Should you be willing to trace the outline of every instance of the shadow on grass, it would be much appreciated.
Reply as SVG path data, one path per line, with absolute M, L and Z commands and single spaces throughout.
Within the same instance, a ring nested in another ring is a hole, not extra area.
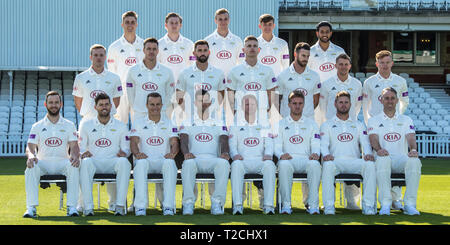
M 244 208 L 244 215 L 232 215 L 232 208 L 225 209 L 225 215 L 217 216 L 211 215 L 209 210 L 198 208 L 195 212 L 193 216 L 182 216 L 182 210 L 177 209 L 177 214 L 173 216 L 163 216 L 160 209 L 147 209 L 147 216 L 136 217 L 133 212 L 123 216 L 116 216 L 105 209 L 95 211 L 95 216 L 89 217 L 42 216 L 38 217 L 37 220 L 48 221 L 52 221 L 56 225 L 60 222 L 73 222 L 73 225 L 94 225 L 92 224 L 107 225 L 407 225 L 446 225 L 450 224 L 450 217 L 432 213 L 421 212 L 421 216 L 408 216 L 399 211 L 392 211 L 390 216 L 366 216 L 361 214 L 361 211 L 354 211 L 337 208 L 335 216 L 315 215 L 311 215 L 306 213 L 305 209 L 293 208 L 293 214 L 289 215 L 276 214 L 274 215 L 264 215 L 261 210 L 256 209 Z

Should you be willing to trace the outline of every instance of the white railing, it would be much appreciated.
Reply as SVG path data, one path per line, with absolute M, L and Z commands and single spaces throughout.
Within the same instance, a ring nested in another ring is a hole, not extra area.
M 450 157 L 450 135 L 446 134 L 418 134 L 416 137 L 417 141 L 419 156 L 422 157 Z M 4 135 L 0 135 L 0 157 L 25 156 L 25 152 L 27 143 L 27 135 L 18 134 L 10 135 L 6 135 L 2 134 Z

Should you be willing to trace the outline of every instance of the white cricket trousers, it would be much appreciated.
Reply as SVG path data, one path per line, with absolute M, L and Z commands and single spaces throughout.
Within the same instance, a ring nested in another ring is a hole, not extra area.
M 33 168 L 25 168 L 25 173 L 26 204 L 28 209 L 29 208 L 39 205 L 38 196 L 39 187 L 40 181 L 40 177 L 44 175 L 62 175 L 66 176 L 67 192 L 67 207 L 76 207 L 79 193 L 79 185 L 80 175 L 79 168 L 73 167 L 68 159 L 47 159 L 45 160 L 38 160 L 38 164 L 35 164 Z
M 264 206 L 274 207 L 274 195 L 276 179 L 276 168 L 274 162 L 270 160 L 263 161 L 260 156 L 256 158 L 246 158 L 243 160 L 237 160 L 233 161 L 231 168 L 231 175 L 232 197 L 234 206 L 241 206 L 243 203 L 243 196 L 244 178 L 245 174 L 253 173 L 263 175 L 264 202 Z
M 123 157 L 115 157 L 108 159 L 86 158 L 82 159 L 81 163 L 80 172 L 80 183 L 82 195 L 83 196 L 84 208 L 87 210 L 94 208 L 92 191 L 93 193 L 93 178 L 96 173 L 103 174 L 116 174 L 116 190 L 117 196 L 116 200 L 115 205 L 125 207 L 127 195 L 130 176 L 131 166 L 127 158 Z
M 192 159 L 185 160 L 182 165 L 181 176 L 182 176 L 183 194 L 183 205 L 193 203 L 195 203 L 196 197 L 194 190 L 195 182 L 197 173 L 213 173 L 215 178 L 215 187 L 214 192 L 211 197 L 211 203 L 218 203 L 222 206 L 225 206 L 227 188 L 230 170 L 230 165 L 228 161 L 222 158 L 214 157 L 202 157 L 196 156 L 196 158 Z
M 322 169 L 322 200 L 325 207 L 334 207 L 335 201 L 335 176 L 342 173 L 349 174 L 360 174 L 363 179 L 363 193 L 362 204 L 363 208 L 373 208 L 376 202 L 376 180 L 375 163 L 371 161 L 366 161 L 363 159 L 336 159 L 333 161 L 324 161 Z
M 379 197 L 378 196 L 381 206 L 391 206 L 392 201 L 391 188 L 391 173 L 405 173 L 406 188 L 404 198 L 405 205 L 416 207 L 417 195 L 420 180 L 422 163 L 419 158 L 412 158 L 405 155 L 389 155 L 391 156 L 377 157 L 376 162 L 376 175 Z
M 319 189 L 321 177 L 321 167 L 319 162 L 315 160 L 309 160 L 308 157 L 294 157 L 289 160 L 278 160 L 278 176 L 282 207 L 290 207 L 291 205 L 292 184 L 293 174 L 296 173 L 307 173 L 307 180 L 309 188 L 308 201 L 307 201 L 311 208 L 319 208 Z
M 175 199 L 177 176 L 177 168 L 174 160 L 162 158 L 158 159 L 140 159 L 135 161 L 135 165 L 133 170 L 134 184 L 135 193 L 134 206 L 137 209 L 144 209 L 148 207 L 148 173 L 162 173 L 163 177 L 163 189 L 162 204 L 164 208 L 175 209 Z

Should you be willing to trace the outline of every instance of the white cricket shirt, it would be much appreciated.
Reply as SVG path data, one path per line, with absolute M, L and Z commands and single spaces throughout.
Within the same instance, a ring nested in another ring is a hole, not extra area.
M 323 123 L 320 128 L 321 144 L 321 150 L 322 156 L 333 155 L 335 159 L 360 159 L 362 151 L 365 154 L 372 154 L 372 150 L 365 125 L 361 122 L 350 118 L 344 121 L 335 116 Z
M 181 71 L 185 68 L 193 64 L 196 58 L 193 55 L 193 42 L 180 34 L 178 40 L 174 42 L 168 37 L 168 34 L 167 34 L 158 41 L 159 45 L 159 52 L 157 57 L 159 62 L 165 65 L 172 70 L 175 79 L 177 79 Z
M 336 58 L 341 54 L 345 53 L 344 49 L 330 42 L 328 49 L 325 51 L 321 48 L 318 42 L 311 47 L 310 52 L 310 56 L 308 62 L 308 67 L 317 72 L 319 75 L 322 82 L 337 74 L 336 67 L 335 69 Z
M 209 57 L 208 62 L 214 66 L 219 68 L 223 70 L 226 77 L 232 67 L 233 67 L 244 62 L 245 55 L 243 52 L 243 43 L 241 38 L 235 35 L 229 31 L 226 37 L 224 37 L 218 34 L 217 29 L 215 31 L 204 39 L 208 42 L 211 53 Z
M 279 74 L 285 69 L 289 67 L 289 61 L 290 63 L 289 54 L 289 50 L 288 45 L 286 41 L 280 38 L 274 36 L 270 41 L 266 41 L 261 35 L 257 38 L 260 49 L 260 53 L 258 55 L 258 59 L 262 64 L 267 65 L 272 68 L 275 75 Z
M 368 131 L 369 135 L 374 134 L 378 135 L 379 139 L 380 146 L 388 151 L 390 155 L 404 155 L 408 154 L 408 145 L 406 137 L 407 134 L 415 133 L 415 131 L 412 119 L 408 116 L 396 113 L 393 118 L 390 118 L 383 112 L 376 116 L 369 119 L 368 124 Z
M 136 35 L 135 43 L 130 43 L 126 40 L 123 34 L 119 39 L 115 41 L 108 47 L 107 60 L 107 64 L 108 70 L 115 73 L 120 76 L 123 86 L 125 86 L 125 81 L 127 72 L 129 68 L 138 63 L 142 62 L 143 58 L 144 58 L 143 45 L 144 40 Z
M 111 115 L 114 115 L 116 112 L 116 108 L 113 99 L 122 96 L 123 92 L 123 88 L 119 76 L 114 73 L 109 71 L 105 69 L 102 73 L 98 74 L 90 67 L 89 69 L 77 75 L 74 82 L 72 95 L 83 98 L 82 103 L 80 111 L 80 115 L 84 117 L 87 116 L 90 118 L 97 117 L 97 112 L 94 107 L 95 107 L 95 98 L 98 94 L 103 93 L 107 94 L 111 99 L 112 108 L 111 109 Z
M 230 155 L 232 158 L 238 154 L 240 154 L 244 159 L 248 158 L 252 158 L 259 157 L 262 159 L 264 155 L 268 155 L 272 156 L 274 151 L 273 138 L 272 130 L 270 129 L 270 125 L 266 124 L 262 125 L 258 124 L 256 120 L 251 126 L 247 121 L 239 126 L 231 126 L 230 129 L 229 139 L 230 151 Z
M 293 63 L 288 68 L 281 72 L 277 79 L 278 84 L 279 88 L 278 89 L 282 97 L 280 108 L 282 117 L 288 117 L 290 114 L 290 110 L 288 106 L 288 97 L 291 92 L 298 89 L 302 91 L 305 97 L 304 106 L 302 115 L 306 117 L 313 118 L 314 116 L 314 103 L 313 99 L 314 95 L 319 94 L 321 85 L 319 75 L 308 67 L 305 68 L 304 72 L 300 74 L 296 72 Z
M 303 116 L 297 121 L 294 121 L 291 116 L 282 119 L 279 124 L 278 133 L 274 138 L 275 146 L 274 155 L 280 158 L 283 154 L 288 153 L 293 157 L 309 157 L 310 155 L 315 153 L 320 156 L 320 137 L 319 128 L 314 120 Z
M 27 143 L 35 144 L 38 148 L 37 153 L 37 157 L 39 160 L 69 158 L 68 151 L 68 143 L 73 142 L 78 140 L 76 128 L 74 124 L 60 116 L 58 121 L 56 123 L 52 123 L 46 115 L 45 117 L 32 125 Z

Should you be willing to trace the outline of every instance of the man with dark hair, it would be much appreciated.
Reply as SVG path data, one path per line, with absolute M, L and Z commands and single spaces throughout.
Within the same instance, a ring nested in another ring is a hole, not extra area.
M 125 215 L 126 211 L 125 209 L 131 166 L 127 158 L 130 153 L 127 127 L 124 123 L 110 116 L 111 106 L 110 98 L 107 94 L 101 93 L 96 96 L 95 101 L 95 108 L 98 113 L 97 117 L 83 121 L 79 128 L 80 136 L 79 140 L 81 156 L 80 179 L 81 192 L 83 196 L 84 208 L 83 212 L 85 216 L 90 216 L 94 215 L 93 209 L 94 207 L 92 193 L 94 173 L 116 174 L 116 188 L 117 198 L 114 204 L 115 210 L 115 215 Z
M 281 213 L 292 214 L 291 204 L 292 180 L 294 173 L 307 173 L 307 179 L 309 190 L 307 194 L 309 207 L 307 211 L 311 214 L 319 214 L 319 191 L 321 172 L 321 167 L 319 162 L 320 154 L 320 141 L 319 128 L 312 118 L 304 117 L 303 112 L 305 97 L 301 90 L 293 90 L 288 97 L 290 112 L 290 116 L 283 118 L 279 124 L 278 133 L 275 137 L 275 144 L 274 155 L 278 157 L 279 186 L 281 195 L 281 202 L 282 208 Z
M 50 174 L 54 175 L 61 174 L 66 176 L 67 188 L 67 216 L 79 216 L 76 207 L 79 194 L 79 148 L 77 140 L 77 132 L 74 124 L 60 116 L 60 110 L 62 107 L 61 97 L 57 91 L 50 91 L 46 96 L 44 105 L 48 112 L 45 118 L 33 124 L 29 136 L 26 152 L 27 158 L 25 174 L 25 180 L 26 200 L 27 210 L 23 216 L 25 218 L 37 218 L 36 208 L 39 204 L 38 196 L 40 177 L 43 175 Z M 70 155 L 68 155 L 68 149 L 70 149 Z
M 171 69 L 174 75 L 175 81 L 178 77 L 178 76 L 183 69 L 193 64 L 195 58 L 192 54 L 193 50 L 193 42 L 187 38 L 181 35 L 180 31 L 182 27 L 182 19 L 180 15 L 176 13 L 169 13 L 165 19 L 165 29 L 167 30 L 167 34 L 159 40 L 160 51 L 158 54 L 158 62 L 167 66 Z
M 166 119 L 161 113 L 161 109 L 163 106 L 162 96 L 156 92 L 148 93 L 146 103 L 148 111 L 148 117 L 140 118 L 133 122 L 130 136 L 131 140 L 130 145 L 132 154 L 135 158 L 133 173 L 134 178 L 135 194 L 134 204 L 136 216 L 145 216 L 148 203 L 148 192 L 147 173 L 163 173 L 163 186 L 162 209 L 164 215 L 174 215 L 175 211 L 175 198 L 177 175 L 177 168 L 174 159 L 179 150 L 177 128 L 171 124 L 171 121 Z
M 197 173 L 214 173 L 215 181 L 215 187 L 211 197 L 211 213 L 215 215 L 220 215 L 224 213 L 224 209 L 230 166 L 228 160 L 230 159 L 228 141 L 228 131 L 224 122 L 211 117 L 210 107 L 212 103 L 210 93 L 205 90 L 196 90 L 194 103 L 196 109 L 193 117 L 183 122 L 179 132 L 180 138 L 180 145 L 181 150 L 184 155 L 184 160 L 181 171 L 183 186 L 183 215 L 192 215 L 194 212 L 194 207 L 196 196 L 194 189 L 195 183 L 195 177 Z
M 258 59 L 262 64 L 267 65 L 272 68 L 276 76 L 280 74 L 283 70 L 289 67 L 289 50 L 287 42 L 284 40 L 273 35 L 273 31 L 275 28 L 275 20 L 273 16 L 269 14 L 262 14 L 259 19 L 259 24 L 258 26 L 261 30 L 261 34 L 258 39 L 259 46 L 261 50 L 258 55 Z
M 126 86 L 126 76 L 129 68 L 136 64 L 141 62 L 144 56 L 143 49 L 143 39 L 136 34 L 136 30 L 138 26 L 137 15 L 134 11 L 128 11 L 122 14 L 122 21 L 121 25 L 123 30 L 123 35 L 109 46 L 107 55 L 108 60 L 107 64 L 110 71 L 115 73 L 120 76 L 120 78 L 124 92 L 121 98 L 121 103 L 117 110 L 116 118 L 126 124 L 129 122 L 129 115 L 130 109 L 128 101 Z
M 154 38 L 147 38 L 144 42 L 144 57 L 142 62 L 130 68 L 126 77 L 127 94 L 130 107 L 131 123 L 140 118 L 146 118 L 148 111 L 146 104 L 146 99 L 148 94 L 155 92 L 159 93 L 162 98 L 162 113 L 164 117 L 170 115 L 167 107 L 171 107 L 170 100 L 175 91 L 175 82 L 173 72 L 166 66 L 158 62 L 157 56 L 159 53 L 159 42 Z
M 379 215 L 390 215 L 390 211 L 393 199 L 391 192 L 391 172 L 396 173 L 405 173 L 406 189 L 404 197 L 404 213 L 408 215 L 420 215 L 420 212 L 416 210 L 417 196 L 421 173 L 421 162 L 418 156 L 415 132 L 413 122 L 410 117 L 399 113 L 397 110 L 397 105 L 399 101 L 399 95 L 393 87 L 388 87 L 382 90 L 381 98 L 381 102 L 383 106 L 383 112 L 369 119 L 368 124 L 368 129 L 370 142 L 374 151 L 376 159 L 375 163 L 376 169 L 376 177 L 379 195 L 378 199 L 381 205 Z
M 363 123 L 351 117 L 350 113 L 352 105 L 351 93 L 344 91 L 340 91 L 334 97 L 334 105 L 336 109 L 335 116 L 321 125 L 321 151 L 323 158 L 322 183 L 322 191 L 324 207 L 324 213 L 327 215 L 335 215 L 335 185 L 335 176 L 341 173 L 357 174 L 361 174 L 363 178 L 363 187 L 362 212 L 366 215 L 376 215 L 376 209 L 375 197 L 376 193 L 376 180 L 374 159 L 368 137 L 366 128 Z

